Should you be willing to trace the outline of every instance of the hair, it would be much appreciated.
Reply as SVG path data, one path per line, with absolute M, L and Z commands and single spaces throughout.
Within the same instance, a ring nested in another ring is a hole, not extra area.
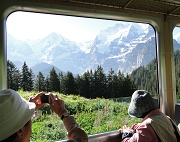
M 16 131 L 15 133 L 4 140 L 0 141 L 3 142 L 13 142 L 17 136 L 17 135 Z
M 153 109 L 149 111 L 142 114 L 143 115 L 136 118 L 143 118 L 152 111 L 156 109 Z
M 16 132 L 7 138 L 1 141 L 0 142 L 14 142 L 14 141 L 17 136 L 17 132 Z M 28 125 L 29 121 L 23 126 L 23 127 Z

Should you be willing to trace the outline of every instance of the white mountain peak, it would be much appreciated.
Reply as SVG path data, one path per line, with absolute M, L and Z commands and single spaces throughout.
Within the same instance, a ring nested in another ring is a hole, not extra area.
M 30 67 L 31 67 L 38 63 L 44 62 L 57 66 L 60 70 L 67 71 L 71 71 L 74 73 L 81 73 L 88 69 L 96 69 L 97 65 L 101 65 L 106 72 L 112 67 L 116 72 L 119 68 L 123 73 L 128 73 L 140 66 L 145 66 L 155 58 L 155 41 L 153 29 L 150 25 L 146 24 L 136 23 L 120 22 L 115 25 L 99 32 L 94 40 L 81 43 L 76 43 L 65 38 L 61 35 L 57 33 L 52 33 L 46 37 L 42 39 L 36 40 L 20 41 L 16 39 L 9 35 L 7 39 L 8 41 L 8 59 L 14 62 L 18 59 L 22 64 L 25 60 Z M 180 46 L 177 42 L 176 49 L 180 49 Z M 176 39 L 180 38 L 180 34 L 175 37 Z

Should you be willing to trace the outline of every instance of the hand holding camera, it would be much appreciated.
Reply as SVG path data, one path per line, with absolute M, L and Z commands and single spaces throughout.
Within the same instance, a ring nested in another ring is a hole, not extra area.
M 41 96 L 41 103 L 51 103 L 51 99 L 49 95 L 50 94 L 45 94 Z
M 65 108 L 64 101 L 61 99 L 57 97 L 59 96 L 51 94 L 50 93 L 50 98 L 52 102 L 50 105 L 50 106 L 55 113 L 61 118 L 62 118 L 63 114 L 67 113 L 69 111 Z
M 44 106 L 48 103 L 53 111 L 62 118 L 64 114 L 68 112 L 69 111 L 65 108 L 64 101 L 61 99 L 57 97 L 59 96 L 55 95 L 51 94 L 53 93 L 46 94 L 43 92 L 40 93 L 33 97 L 31 97 L 29 101 L 32 102 L 34 102 L 36 105 L 36 110 Z
M 46 93 L 43 92 L 41 92 L 36 95 L 32 97 L 30 97 L 29 102 L 34 102 L 36 105 L 36 109 L 35 107 L 36 110 L 46 105 L 46 104 L 41 102 L 41 96 L 42 96 Z

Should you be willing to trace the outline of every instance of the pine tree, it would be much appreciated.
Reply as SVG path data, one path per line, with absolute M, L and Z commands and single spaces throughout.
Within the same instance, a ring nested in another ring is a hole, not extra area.
M 115 95 L 115 94 L 113 86 L 114 82 L 113 81 L 114 71 L 111 67 L 107 76 L 107 97 L 114 97 Z
M 85 95 L 83 91 L 83 84 L 84 84 L 83 80 L 79 75 L 79 73 L 74 79 L 74 84 L 75 94 L 77 94 L 83 96 Z
M 60 92 L 60 82 L 57 74 L 53 66 L 52 70 L 50 70 L 49 82 L 50 90 L 51 91 L 53 91 Z
M 135 87 L 134 83 L 132 81 L 129 77 L 129 75 L 128 75 L 124 78 L 123 85 L 123 93 L 124 91 L 123 96 L 124 97 L 132 96 L 133 92 L 136 90 Z
M 82 95 L 87 98 L 91 98 L 92 96 L 91 97 L 92 92 L 91 88 L 92 90 L 92 84 L 91 86 L 92 83 L 90 79 L 90 74 L 88 70 L 87 72 L 85 72 L 82 76 L 82 82 L 83 80 L 82 87 Z
M 106 93 L 106 76 L 104 72 L 102 67 L 100 66 L 98 66 L 96 70 L 94 72 L 94 83 L 96 92 L 93 93 L 95 93 L 94 96 L 99 97 L 105 97 L 105 99 L 107 94 Z
M 64 77 L 62 72 L 63 71 L 59 72 L 58 77 L 59 81 L 60 85 L 59 83 L 60 89 L 60 93 L 64 92 L 63 91 L 63 87 L 64 89 L 63 85 L 62 81 L 63 83 L 63 79 Z
M 66 94 L 74 94 L 75 92 L 75 83 L 74 78 L 72 73 L 68 71 L 66 75 L 65 74 L 63 82 L 64 88 L 64 89 L 63 93 Z
M 21 76 L 20 72 L 12 62 L 8 60 L 7 63 L 7 76 L 8 88 L 10 88 L 17 91 L 19 88 L 20 90 L 20 80 L 21 82 L 20 77 Z
M 25 61 L 22 67 L 21 78 L 21 87 L 23 90 L 24 91 L 31 91 L 33 87 L 33 73 L 31 69 L 30 70 L 26 64 L 26 63 Z
M 48 75 L 45 80 L 46 87 L 45 90 L 46 92 L 50 92 L 54 90 L 51 90 L 50 85 L 50 77 Z
M 28 91 L 32 91 L 34 86 L 34 74 L 31 68 L 29 70 L 28 76 L 29 74 L 28 79 Z
M 44 91 L 45 92 L 46 91 L 45 78 L 42 73 L 43 72 L 39 72 L 37 76 L 35 81 L 34 90 L 38 91 L 39 92 Z
M 115 86 L 114 87 L 118 88 L 117 91 L 118 89 L 117 96 L 118 97 L 123 97 L 125 92 L 123 90 L 123 86 L 124 78 L 125 78 L 123 73 L 119 70 L 117 75 L 117 79 L 118 79 Z
M 112 89 L 112 93 L 114 98 L 117 98 L 122 96 L 121 91 L 121 90 L 120 86 L 121 88 L 120 84 L 117 74 L 114 74 L 113 77 L 113 82 L 112 86 L 113 84 Z

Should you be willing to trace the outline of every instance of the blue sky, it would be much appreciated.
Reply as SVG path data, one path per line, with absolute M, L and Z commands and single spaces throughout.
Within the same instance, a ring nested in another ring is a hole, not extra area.
M 6 23 L 7 25 L 7 32 L 9 33 L 16 38 L 20 40 L 33 39 L 38 39 L 42 38 L 46 36 L 52 32 L 56 32 L 69 39 L 76 42 L 80 42 L 94 39 L 95 37 L 100 31 L 105 29 L 111 26 L 114 26 L 119 21 L 105 20 L 95 19 L 89 18 L 85 18 L 66 16 L 55 15 L 45 14 L 36 13 L 24 12 L 13 12 L 8 18 Z M 180 32 L 180 28 L 176 28 L 174 34 L 176 34 Z

